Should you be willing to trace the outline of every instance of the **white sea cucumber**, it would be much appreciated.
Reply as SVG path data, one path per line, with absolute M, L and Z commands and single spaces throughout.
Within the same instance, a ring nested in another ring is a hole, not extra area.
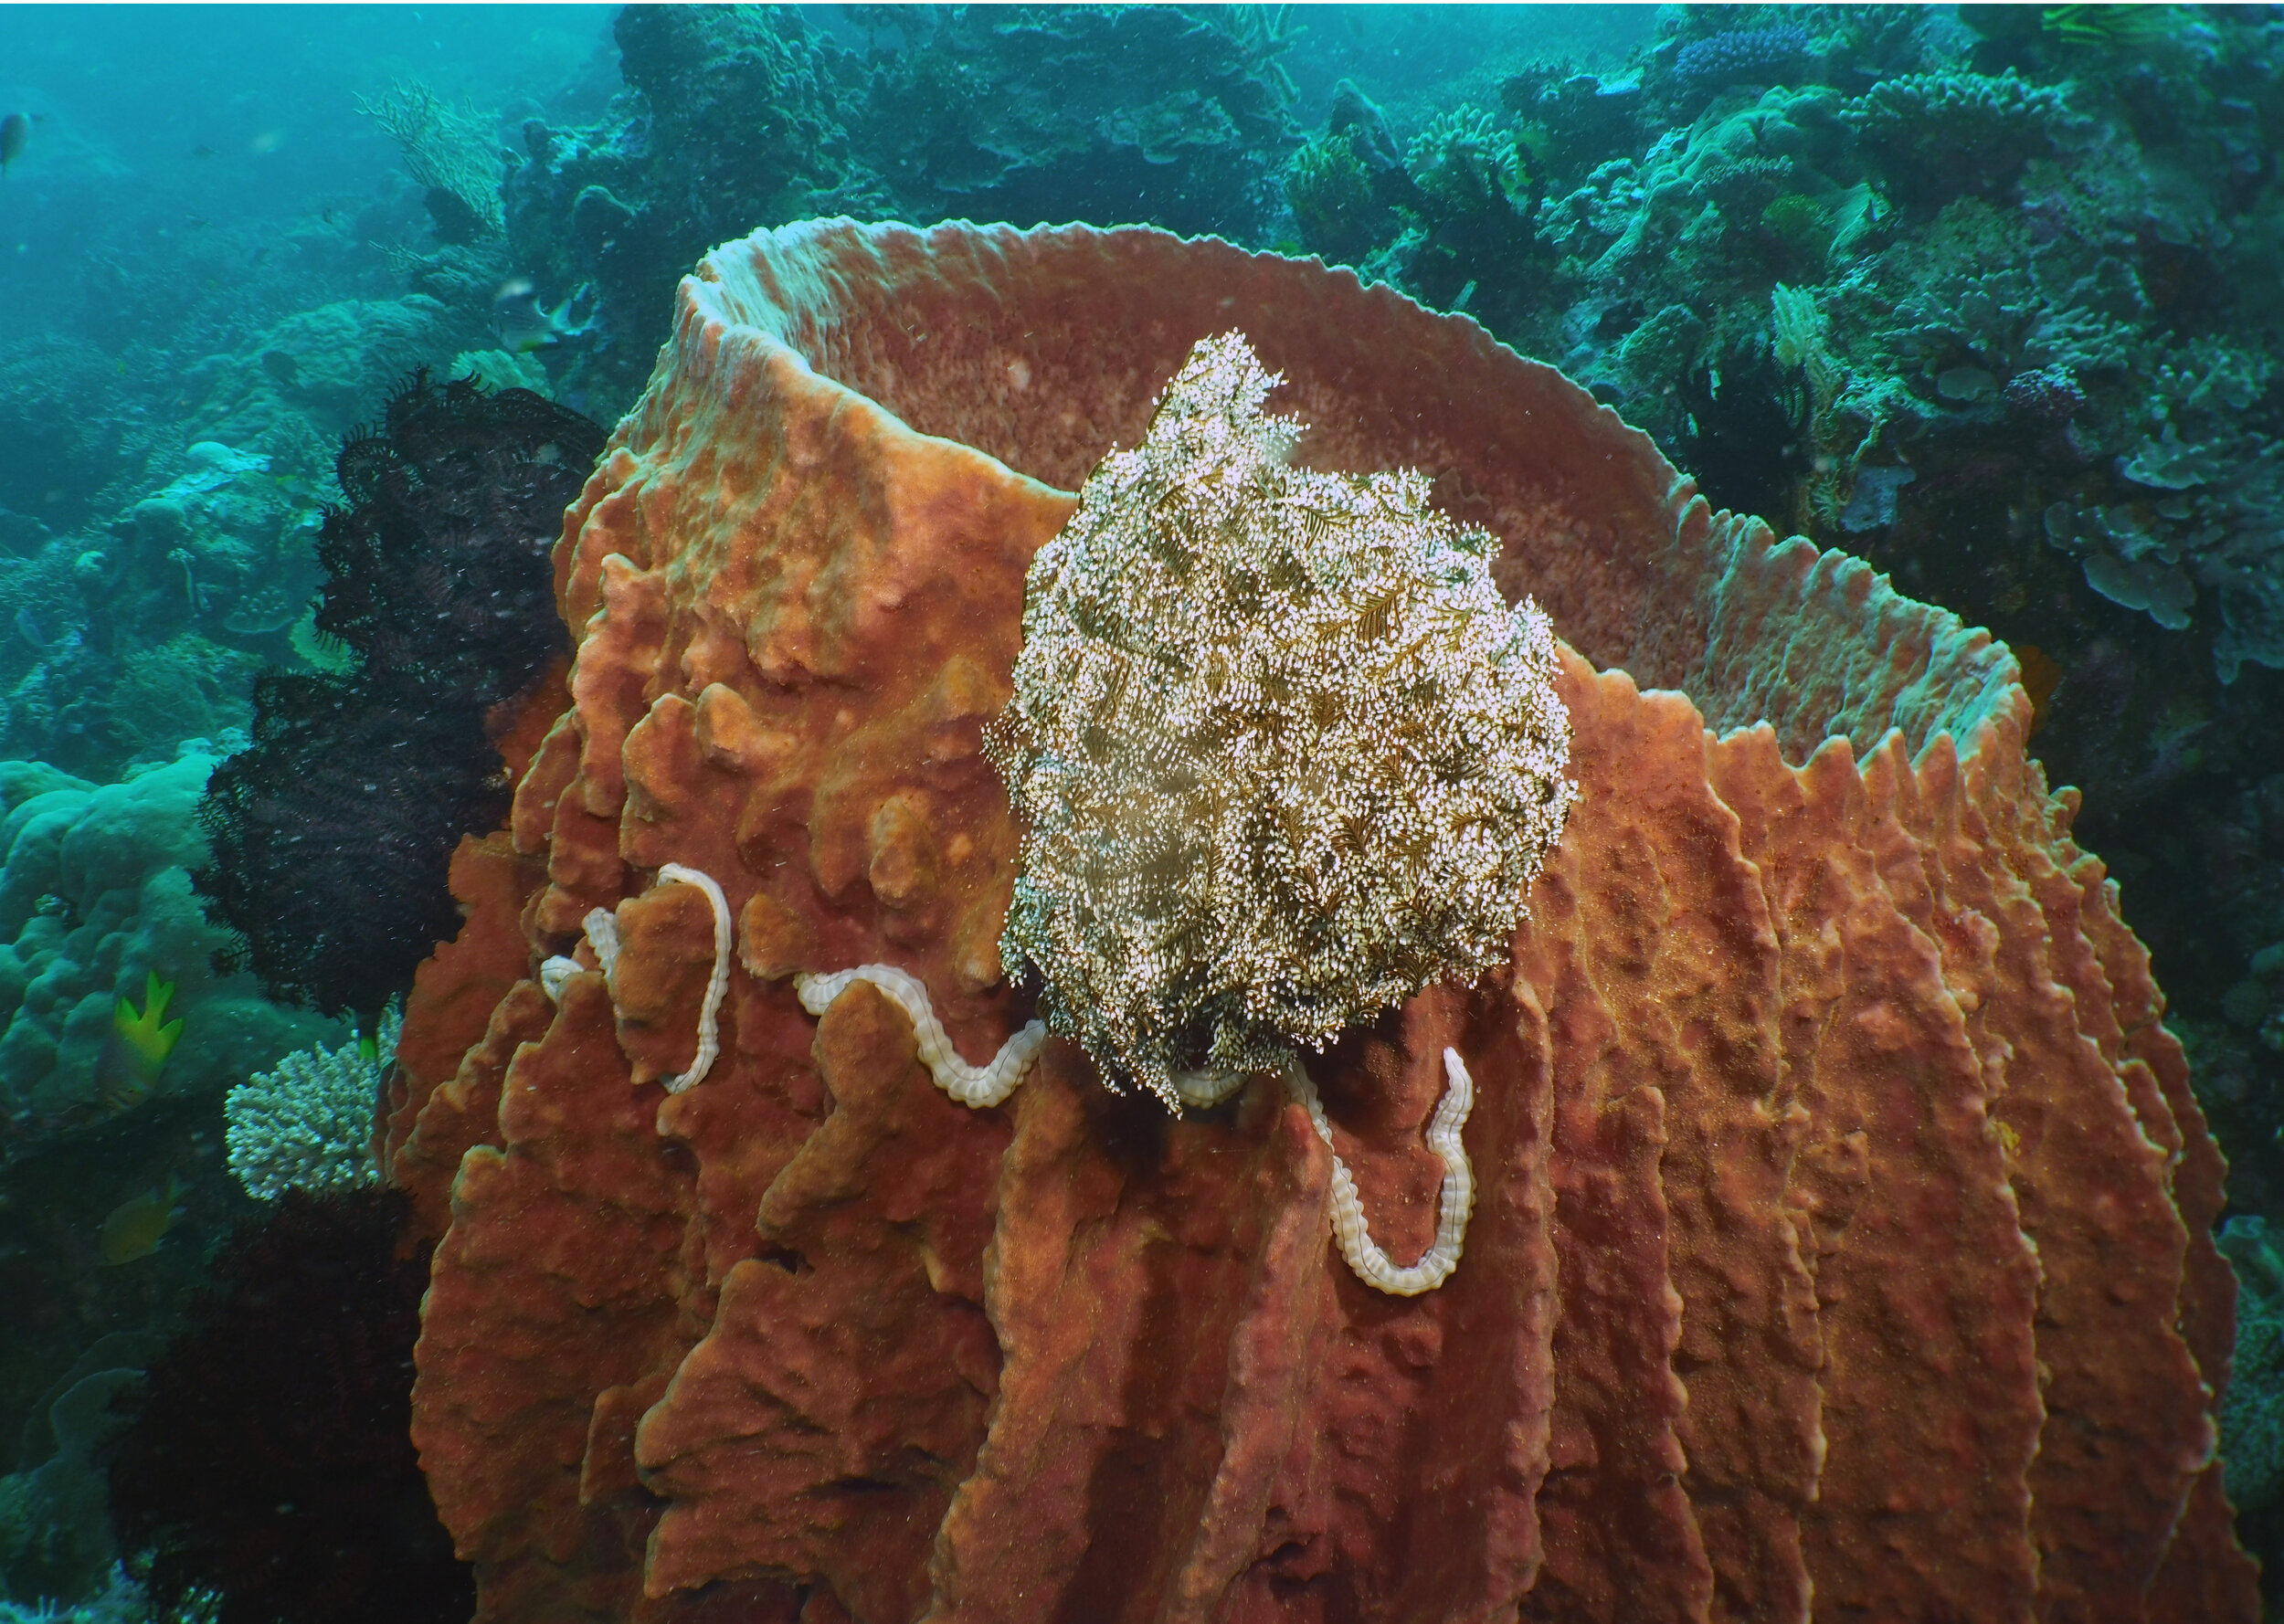
M 719 1055 L 718 1012 L 727 988 L 732 944 L 732 921 L 725 897 L 718 883 L 704 872 L 671 861 L 659 870 L 659 883 L 679 882 L 695 886 L 708 898 L 714 923 L 714 965 L 700 1011 L 696 1050 L 688 1070 L 661 1079 L 668 1093 L 680 1093 L 703 1079 Z M 623 949 L 613 912 L 599 907 L 589 911 L 583 922 L 584 931 L 608 984 L 613 976 Z M 585 967 L 566 955 L 552 955 L 539 966 L 539 983 L 550 999 L 559 1003 L 564 984 Z
M 794 976 L 795 990 L 805 1009 L 819 1018 L 849 986 L 859 980 L 870 982 L 904 1010 L 913 1026 L 919 1058 L 928 1068 L 936 1084 L 956 1101 L 976 1109 L 999 1105 L 1008 1099 L 1026 1076 L 1047 1036 L 1042 1022 L 1034 1019 L 1009 1037 L 988 1064 L 978 1069 L 961 1059 L 934 1011 L 925 984 L 907 972 L 887 965 L 866 965 L 828 975 L 804 973 Z
M 1448 1083 L 1423 1137 L 1444 1165 L 1435 1239 L 1417 1263 L 1399 1268 L 1371 1238 L 1352 1176 L 1335 1153 L 1330 1205 L 1333 1230 L 1345 1261 L 1362 1282 L 1389 1294 L 1409 1296 L 1423 1293 L 1441 1286 L 1458 1264 L 1475 1198 L 1475 1182 L 1460 1134 L 1473 1104 L 1473 1081 L 1456 1049 L 1447 1047 L 1442 1051 Z M 1292 1093 L 1306 1109 L 1317 1133 L 1329 1149 L 1334 1141 L 1315 1085 L 1296 1056 L 1285 1073 Z

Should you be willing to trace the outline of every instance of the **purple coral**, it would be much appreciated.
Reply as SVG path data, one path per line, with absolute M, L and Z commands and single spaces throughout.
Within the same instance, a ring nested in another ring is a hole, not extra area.
M 1676 58 L 1675 75 L 1680 80 L 1707 85 L 1739 81 L 1776 82 L 1809 51 L 1808 30 L 1794 25 L 1780 25 L 1751 29 L 1728 31 L 1695 41 L 1683 47 Z

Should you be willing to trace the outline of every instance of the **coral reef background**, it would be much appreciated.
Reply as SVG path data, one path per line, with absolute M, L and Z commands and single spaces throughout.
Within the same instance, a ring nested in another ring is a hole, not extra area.
M 956 8 L 845 6 L 302 10 L 12 16 L 0 106 L 31 121 L 0 191 L 0 1611 L 50 1601 L 125 1619 L 154 1609 L 111 1524 L 101 1472 L 227 1232 L 264 1213 L 224 1169 L 221 1097 L 291 1052 L 353 1043 L 454 914 L 440 881 L 459 834 L 490 828 L 505 792 L 482 752 L 530 753 L 508 702 L 556 650 L 503 654 L 481 624 L 431 625 L 418 699 L 375 707 L 377 637 L 320 537 L 359 497 L 335 479 L 344 438 L 384 418 L 415 369 L 605 427 L 633 404 L 669 332 L 675 280 L 714 245 L 806 216 L 1153 224 L 1345 265 L 1559 366 L 1643 429 L 1719 504 L 1854 553 L 2013 646 L 2037 711 L 2029 751 L 2085 797 L 2075 832 L 2117 876 L 2232 1171 L 2224 1248 L 2250 1289 L 2223 1440 L 2247 1543 L 2284 1555 L 2284 1269 L 2266 1235 L 2284 1216 L 2284 23 L 2272 7 Z M 258 782 L 258 694 L 302 754 L 272 773 L 365 784 L 367 765 L 449 732 L 460 775 L 408 827 L 398 893 L 354 922 L 323 984 L 296 978 L 292 942 L 246 971 L 192 878 L 217 859 L 196 810 L 209 785 Z M 592 448 L 574 433 L 523 439 L 493 519 L 576 491 Z M 414 499 L 397 554 L 448 559 L 468 538 L 466 504 Z M 155 976 L 181 1036 L 154 1068 L 122 1039 Z M 335 1277 L 383 1336 L 407 1334 L 379 1268 Z M 493 580 L 485 563 L 454 576 L 511 604 L 547 601 L 546 575 Z M 158 1610 L 196 1613 L 203 1579 L 177 1564 Z

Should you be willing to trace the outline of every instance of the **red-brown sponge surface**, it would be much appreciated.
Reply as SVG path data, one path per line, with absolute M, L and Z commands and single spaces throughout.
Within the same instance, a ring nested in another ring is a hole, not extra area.
M 2212 1453 L 2235 1290 L 2208 1238 L 2223 1175 L 2140 947 L 2023 742 L 2030 712 L 2007 651 L 1838 555 L 1708 508 L 1644 439 L 1552 371 L 1344 272 L 1149 232 L 825 224 L 758 233 L 701 265 L 655 378 L 566 519 L 556 586 L 578 649 L 567 705 L 523 773 L 510 825 L 454 864 L 468 925 L 423 973 L 407 1020 L 392 1166 L 439 1241 L 419 1348 L 414 1429 L 441 1514 L 479 1575 L 484 1620 L 1754 1620 L 2194 1619 L 2258 1617 Z M 1448 510 L 1500 535 L 1502 588 L 1536 595 L 1562 638 L 1580 796 L 1507 971 L 1473 988 L 1437 987 L 1310 1063 L 1379 1240 L 1402 1263 L 1431 1239 L 1440 1166 L 1420 1140 L 1454 1044 L 1476 1079 L 1465 1141 L 1482 1192 L 1454 1277 L 1420 1298 L 1381 1297 L 1348 1275 L 1327 1232 L 1330 1159 L 1302 1113 L 1268 1084 L 1183 1122 L 1102 1089 L 1084 1054 L 1057 1041 L 1008 1105 L 970 1112 L 934 1088 L 898 1007 L 862 983 L 815 1019 L 788 977 L 884 961 L 921 976 L 960 1051 L 978 1063 L 1021 1021 L 997 956 L 1018 837 L 978 734 L 1009 697 L 1027 567 L 1103 453 L 1138 439 L 1158 390 L 1199 337 L 1236 328 L 1289 380 L 1270 405 L 1307 420 L 1303 459 L 1344 469 L 1422 466 Z M 671 860 L 715 877 L 739 925 L 719 1062 L 682 1095 L 658 1085 L 690 1064 L 713 947 L 705 898 L 651 880 Z M 614 979 L 577 974 L 552 1006 L 531 977 L 607 907 L 627 942 Z

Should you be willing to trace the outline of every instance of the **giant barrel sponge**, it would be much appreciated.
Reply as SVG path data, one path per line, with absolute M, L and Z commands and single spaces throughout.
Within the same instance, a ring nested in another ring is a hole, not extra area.
M 2253 1619 L 2258 1602 L 2222 1494 L 2211 1418 L 2231 1348 L 2235 1285 L 2209 1240 L 2224 1173 L 2117 893 L 2024 748 L 2031 712 L 2007 650 L 1841 555 L 1709 508 L 1645 439 L 1551 369 L 1345 272 L 1157 232 L 809 223 L 722 247 L 682 283 L 675 336 L 566 520 L 555 570 L 576 666 L 507 738 L 518 785 L 510 826 L 455 859 L 465 927 L 422 971 L 406 1018 L 387 1149 L 438 1246 L 418 1356 L 414 1437 L 489 1620 L 705 1620 Z M 1140 444 L 1159 394 L 1199 340 L 1240 330 L 1285 384 L 1270 404 L 1307 422 L 1295 463 L 1349 474 L 1419 469 L 1443 513 L 1495 539 L 1497 587 L 1547 612 L 1577 795 L 1503 965 L 1422 990 L 1306 1058 L 1332 1141 L 1271 1075 L 1178 1119 L 1049 1036 L 1003 1104 L 947 1100 L 932 1073 L 993 1055 L 1032 1013 L 999 957 L 1023 835 L 983 743 L 1012 696 L 1029 567 L 1106 452 Z M 1463 1144 L 1476 1191 L 1460 1261 L 1437 1288 L 1397 1298 L 1359 1279 L 1327 1230 L 1338 1171 L 1399 1263 L 1428 1251 L 1451 1179 L 1423 1138 L 1451 1049 L 1474 1077 Z M 818 1000 L 815 978 L 870 965 L 900 971 Z

